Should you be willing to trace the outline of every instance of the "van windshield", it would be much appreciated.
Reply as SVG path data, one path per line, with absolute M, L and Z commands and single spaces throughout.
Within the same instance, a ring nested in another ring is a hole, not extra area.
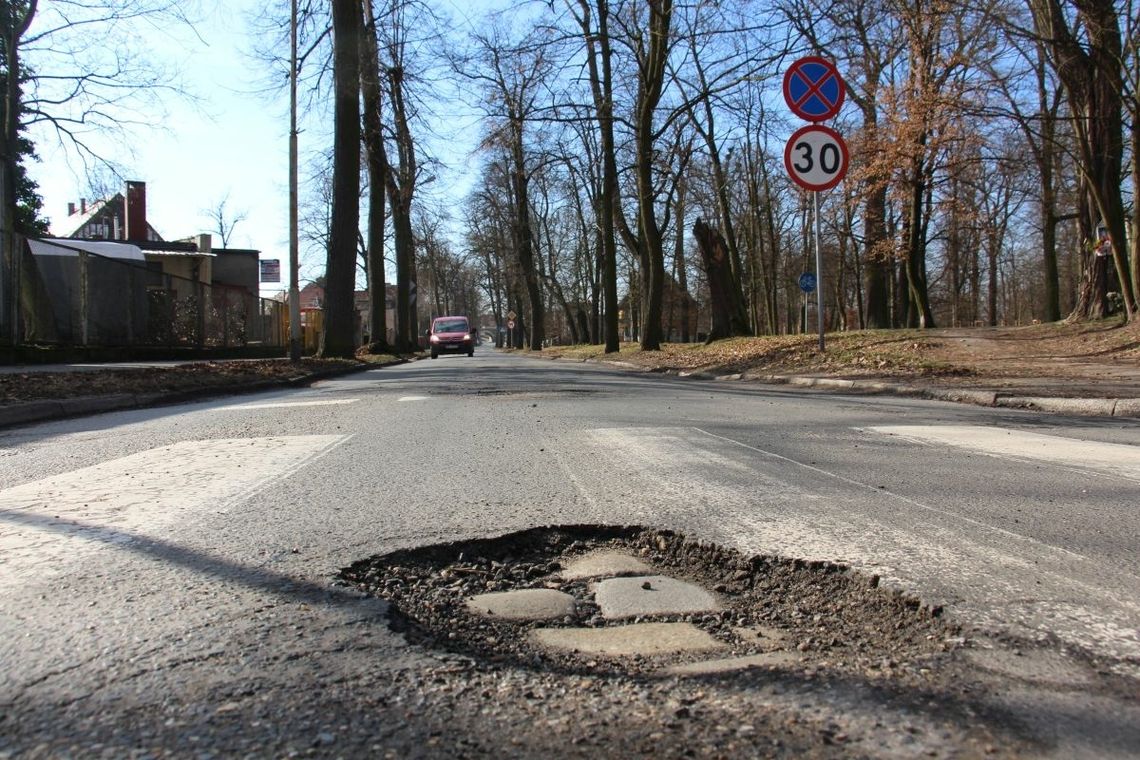
M 434 333 L 450 333 L 467 332 L 467 320 L 442 320 L 435 323 Z

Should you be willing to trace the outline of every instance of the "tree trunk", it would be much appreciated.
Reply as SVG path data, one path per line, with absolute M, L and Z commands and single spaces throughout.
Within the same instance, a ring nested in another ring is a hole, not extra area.
M 523 123 L 520 115 L 514 114 L 511 119 L 512 189 L 514 193 L 516 223 L 517 227 L 517 255 L 531 307 L 530 349 L 540 351 L 544 340 L 544 321 L 542 292 L 535 262 L 533 236 L 530 220 L 529 181 L 525 164 L 525 151 L 523 143 Z
M 1057 116 L 1055 108 L 1050 107 L 1045 73 L 1046 55 L 1040 42 L 1037 47 L 1038 53 L 1037 78 L 1038 92 L 1038 109 L 1040 126 L 1039 175 L 1041 195 L 1040 221 L 1042 229 L 1042 250 L 1045 281 L 1045 293 L 1044 316 L 1047 323 L 1061 320 L 1060 285 L 1056 237 L 1058 220 L 1056 211 L 1057 193 L 1054 172 L 1056 153 L 1055 137 Z
M 370 340 L 373 352 L 379 353 L 388 352 L 386 309 L 386 294 L 384 242 L 386 178 L 389 170 L 382 131 L 380 74 L 375 19 L 370 0 L 362 4 L 364 12 L 364 33 L 362 37 L 361 90 L 363 105 L 363 134 L 368 169 L 369 185 L 367 245 L 367 266 L 370 309 L 369 322 L 371 326 Z
M 731 304 L 732 273 L 727 247 L 719 231 L 698 218 L 694 225 L 693 231 L 702 259 L 709 287 L 712 324 L 706 343 L 733 336 L 750 334 L 747 322 L 741 323 Z
M 1072 320 L 1090 319 L 1095 320 L 1108 316 L 1110 309 L 1108 298 L 1109 282 L 1109 258 L 1098 254 L 1097 238 L 1094 221 L 1095 212 L 1091 195 L 1091 191 L 1082 178 L 1078 195 L 1080 202 L 1078 213 L 1079 246 L 1081 267 L 1081 280 L 1074 308 L 1068 319 Z
M 927 284 L 924 225 L 927 182 L 922 159 L 915 159 L 912 166 L 907 231 L 907 246 L 905 268 L 908 299 L 907 327 L 931 328 L 935 326 L 929 303 Z M 919 154 L 923 155 L 925 148 L 925 137 L 919 143 Z
M 417 169 L 414 142 L 410 129 L 404 99 L 403 69 L 393 65 L 388 71 L 388 75 L 399 162 L 398 168 L 394 170 L 390 167 L 386 175 L 386 184 L 393 225 L 397 283 L 395 351 L 402 353 L 411 353 L 419 350 L 416 307 L 414 237 L 411 217 Z
M 619 305 L 617 287 L 616 217 L 619 201 L 618 174 L 614 133 L 612 55 L 612 48 L 608 29 L 610 16 L 608 0 L 595 0 L 597 12 L 597 30 L 593 29 L 591 0 L 576 0 L 581 14 L 577 17 L 587 46 L 587 63 L 592 94 L 599 127 L 603 170 L 602 191 L 598 202 L 601 208 L 601 278 L 605 304 L 604 321 L 605 353 L 619 352 L 620 346 Z
M 320 355 L 327 357 L 353 357 L 355 349 L 354 291 L 356 262 L 356 244 L 359 226 L 359 193 L 361 130 L 359 99 L 360 32 L 361 14 L 358 0 L 332 0 L 334 58 L 335 106 L 333 192 L 326 274 L 324 316 Z
M 691 341 L 690 322 L 690 301 L 688 289 L 687 272 L 685 257 L 685 231 L 684 222 L 686 211 L 686 185 L 683 179 L 678 183 L 677 193 L 675 202 L 674 225 L 676 232 L 674 255 L 674 265 L 677 285 L 680 292 L 680 339 L 683 344 Z
M 731 307 L 738 313 L 733 317 L 734 322 L 749 322 L 748 311 L 743 293 L 744 273 L 738 240 L 734 226 L 728 188 L 728 181 L 716 139 L 715 120 L 711 100 L 707 94 L 702 98 L 704 110 L 704 127 L 696 127 L 704 139 L 713 176 L 714 190 L 718 208 L 721 233 L 727 247 L 732 279 L 729 297 Z M 694 55 L 694 63 L 702 90 L 708 89 L 704 71 Z M 694 116 L 693 121 L 695 125 L 700 124 Z
M 654 167 L 657 160 L 654 127 L 654 116 L 662 94 L 669 50 L 669 39 L 672 17 L 672 0 L 649 0 L 649 43 L 644 60 L 639 61 L 639 79 L 634 131 L 635 141 L 638 220 L 638 250 L 642 268 L 642 282 L 641 349 L 647 351 L 660 350 L 662 341 L 661 334 L 662 299 L 664 286 L 664 261 L 663 240 L 656 216 L 656 186 L 654 182 Z
M 1125 216 L 1121 187 L 1123 160 L 1123 87 L 1121 62 L 1123 55 L 1118 13 L 1115 0 L 1081 0 L 1073 4 L 1088 41 L 1087 51 L 1070 26 L 1070 19 L 1060 0 L 1030 0 L 1035 19 L 1053 53 L 1058 75 L 1069 94 L 1071 121 L 1077 140 L 1078 160 L 1082 175 L 1086 178 L 1096 212 L 1111 244 L 1111 260 L 1116 272 L 1127 319 L 1136 318 L 1138 295 L 1127 258 L 1128 252 L 1125 230 Z M 1085 284 L 1095 289 L 1101 278 L 1095 270 L 1102 265 L 1094 257 L 1086 260 Z M 1086 299 L 1083 293 L 1077 304 L 1093 311 L 1076 316 L 1093 317 L 1098 309 L 1095 298 Z

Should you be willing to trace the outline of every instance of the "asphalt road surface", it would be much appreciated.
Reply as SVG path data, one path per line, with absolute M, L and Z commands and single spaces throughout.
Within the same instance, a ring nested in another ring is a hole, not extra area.
M 944 609 L 979 645 L 969 654 L 994 685 L 980 724 L 994 732 L 993 745 L 971 745 L 967 719 L 938 734 L 939 706 L 893 713 L 864 690 L 834 698 L 811 686 L 764 693 L 763 708 L 792 722 L 856 723 L 863 744 L 828 741 L 810 749 L 819 756 L 1001 755 L 1007 748 L 1040 756 L 1140 757 L 1140 423 L 1121 419 L 1080 419 L 893 398 L 845 396 L 738 383 L 689 380 L 503 355 L 481 347 L 474 358 L 449 357 L 356 374 L 303 389 L 111 414 L 0 432 L 0 756 L 492 756 L 539 756 L 560 745 L 596 756 L 617 731 L 639 739 L 628 750 L 728 754 L 732 745 L 712 735 L 747 697 L 705 688 L 725 712 L 708 714 L 717 726 L 688 725 L 674 736 L 647 727 L 661 707 L 662 691 L 638 686 L 630 703 L 544 680 L 556 693 L 535 710 L 514 703 L 534 699 L 536 674 L 481 673 L 472 696 L 448 657 L 410 645 L 387 627 L 387 605 L 332 584 L 338 570 L 361 558 L 395 549 L 560 524 L 644 525 L 669 529 L 745 552 L 843 563 Z M 619 715 L 602 729 L 574 732 L 592 709 Z M 773 755 L 795 747 L 773 741 Z

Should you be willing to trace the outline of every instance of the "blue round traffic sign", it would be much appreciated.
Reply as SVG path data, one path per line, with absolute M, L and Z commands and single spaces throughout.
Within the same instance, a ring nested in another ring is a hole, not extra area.
M 798 282 L 800 289 L 805 293 L 810 293 L 815 290 L 817 283 L 816 274 L 805 272 L 800 275 Z
M 783 89 L 785 100 L 791 110 L 799 117 L 812 122 L 820 122 L 831 118 L 838 114 L 844 101 L 846 87 L 842 78 L 833 62 L 817 56 L 808 56 L 795 61 L 784 74 Z

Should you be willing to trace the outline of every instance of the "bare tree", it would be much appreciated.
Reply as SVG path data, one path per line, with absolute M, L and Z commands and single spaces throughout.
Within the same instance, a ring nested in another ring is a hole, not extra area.
M 210 232 L 217 235 L 222 248 L 228 248 L 232 239 L 233 233 L 237 225 L 247 220 L 249 215 L 243 210 L 235 210 L 230 207 L 229 202 L 230 196 L 228 192 L 201 212 L 208 219 L 211 226 Z
M 1124 50 L 1117 4 L 1114 0 L 1029 0 L 1037 24 L 1048 46 L 1055 67 L 1068 95 L 1070 106 L 1070 122 L 1076 136 L 1079 169 L 1087 186 L 1096 214 L 1106 230 L 1127 320 L 1137 317 L 1138 297 L 1132 271 L 1129 267 L 1125 212 L 1122 193 L 1124 84 L 1123 79 Z M 1081 313 L 1073 316 L 1097 317 L 1103 302 L 1098 298 L 1082 298 Z M 1086 270 L 1098 265 L 1094 255 L 1086 258 Z M 1095 282 L 1101 279 L 1090 275 L 1085 282 Z M 1097 244 L 1090 240 L 1090 248 Z
M 617 280 L 616 215 L 620 201 L 614 127 L 613 51 L 609 30 L 611 16 L 608 0 L 566 0 L 581 30 L 587 49 L 587 64 L 590 84 L 600 136 L 599 147 L 602 159 L 602 182 L 598 199 L 603 291 L 605 301 L 604 334 L 605 351 L 610 354 L 619 350 L 619 326 Z
M 413 228 L 413 204 L 419 179 L 417 144 L 412 130 L 413 106 L 409 101 L 409 37 L 413 34 L 412 27 L 421 20 L 416 4 L 407 0 L 388 0 L 381 16 L 383 23 L 377 25 L 384 37 L 379 42 L 385 70 L 395 152 L 386 154 L 390 169 L 385 173 L 385 184 L 393 226 L 397 282 L 395 339 L 395 350 L 403 354 L 417 349 L 417 298 L 415 244 Z
M 369 183 L 366 252 L 372 347 L 375 352 L 384 352 L 388 349 L 386 305 L 387 301 L 384 250 L 386 184 L 389 168 L 382 123 L 382 90 L 376 21 L 372 0 L 366 0 L 362 5 L 364 20 L 361 53 L 360 83 L 363 109 L 362 125 Z
M 546 52 L 546 40 L 535 34 L 513 42 L 505 39 L 502 30 L 494 29 L 489 34 L 473 34 L 475 49 L 473 60 L 455 60 L 456 71 L 465 78 L 480 84 L 484 91 L 492 132 L 485 144 L 488 148 L 501 150 L 509 159 L 515 238 L 514 247 L 530 304 L 530 350 L 541 350 L 544 339 L 544 310 L 539 263 L 536 259 L 531 213 L 530 183 L 534 169 L 528 155 L 527 127 L 536 117 L 540 89 L 552 70 Z

